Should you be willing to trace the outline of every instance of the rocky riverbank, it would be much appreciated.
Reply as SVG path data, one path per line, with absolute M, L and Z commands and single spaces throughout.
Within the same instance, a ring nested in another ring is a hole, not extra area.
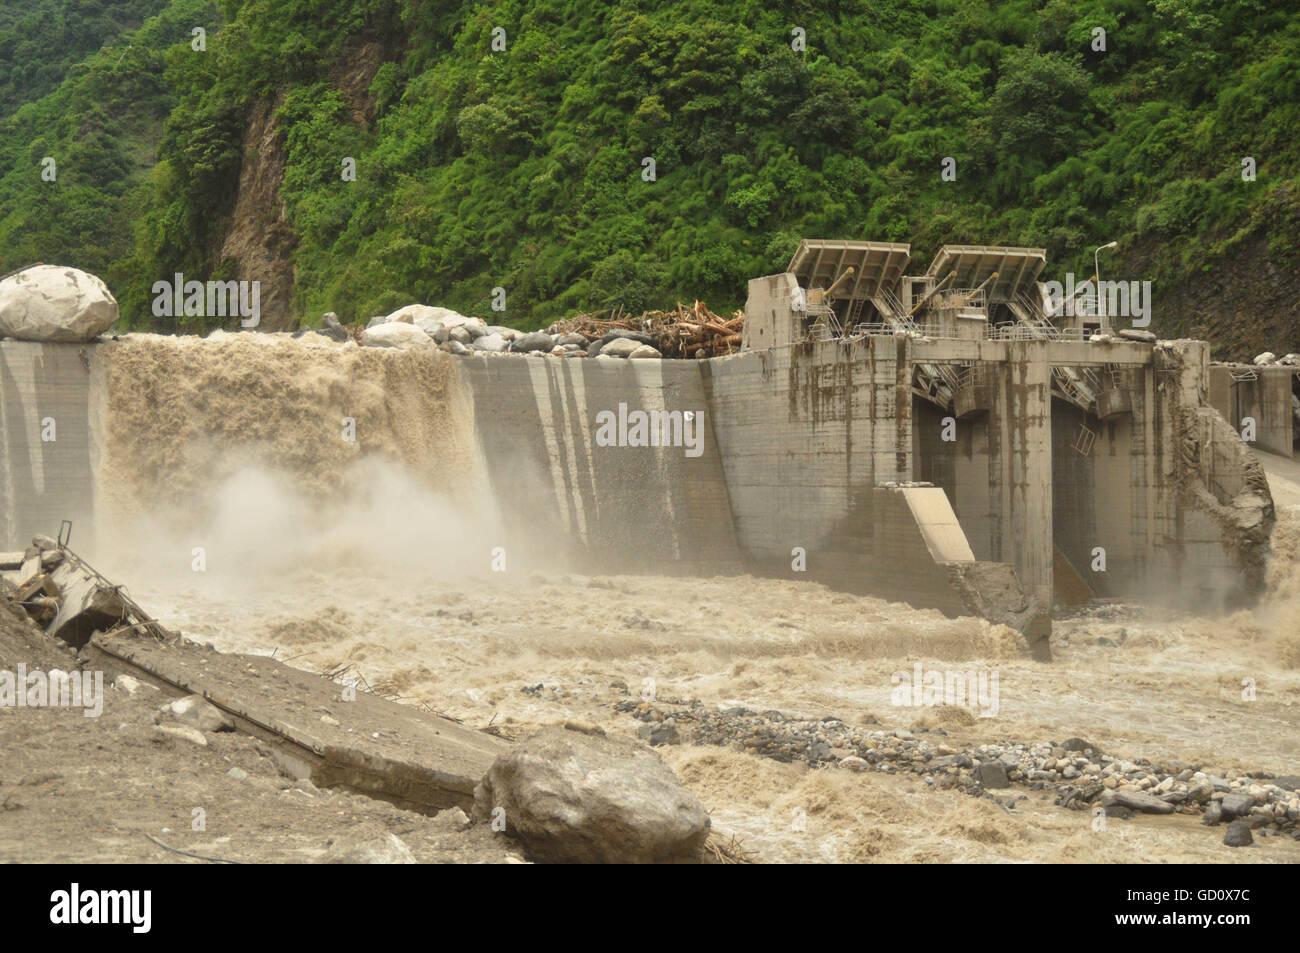
M 782 762 L 802 761 L 815 768 L 912 775 L 936 790 L 954 789 L 975 797 L 990 798 L 1013 812 L 1029 791 L 1050 792 L 1054 804 L 1108 818 L 1129 819 L 1135 814 L 1200 814 L 1205 825 L 1229 824 L 1224 844 L 1240 847 L 1252 843 L 1252 831 L 1259 836 L 1287 836 L 1300 841 L 1300 776 L 1275 776 L 1265 772 L 1225 777 L 1202 765 L 1172 760 L 1129 759 L 1102 751 L 1080 737 L 1027 743 L 1008 740 L 965 748 L 945 744 L 947 730 L 937 726 L 925 731 L 872 729 L 871 723 L 853 725 L 832 716 L 809 720 L 775 710 L 757 712 L 741 706 L 712 711 L 697 700 L 680 705 L 627 699 L 614 704 L 614 711 L 630 715 L 643 723 L 638 735 L 653 746 L 686 742 L 728 747 Z M 933 712 L 933 720 L 969 724 L 975 720 L 964 708 L 939 709 Z

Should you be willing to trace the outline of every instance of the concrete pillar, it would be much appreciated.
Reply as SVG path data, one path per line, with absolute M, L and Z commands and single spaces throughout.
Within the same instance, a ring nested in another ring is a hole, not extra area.
M 869 440 L 871 459 L 870 486 L 890 481 L 902 482 L 912 479 L 912 451 L 911 342 L 906 336 L 873 338 L 870 359 L 869 403 L 864 412 L 855 409 L 846 423 L 846 449 L 850 456 L 860 451 L 855 447 Z
M 1006 440 L 1002 446 L 1002 507 L 1003 557 L 1013 564 L 1025 590 L 1051 602 L 1053 586 L 1053 529 L 1051 428 L 1051 368 L 1047 358 L 1048 342 L 1034 341 L 1008 341 L 1008 362 L 1000 384 L 997 410 Z

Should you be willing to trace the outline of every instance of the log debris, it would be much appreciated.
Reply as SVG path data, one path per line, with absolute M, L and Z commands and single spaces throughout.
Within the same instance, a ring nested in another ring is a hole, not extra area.
M 612 331 L 623 330 L 644 334 L 656 339 L 655 346 L 665 358 L 705 358 L 734 353 L 742 343 L 745 314 L 737 310 L 730 319 L 725 319 L 709 310 L 703 302 L 696 300 L 690 307 L 678 302 L 674 309 L 665 311 L 647 311 L 636 317 L 619 311 L 582 314 L 556 323 L 548 329 L 552 334 L 579 333 L 590 341 L 599 340 Z

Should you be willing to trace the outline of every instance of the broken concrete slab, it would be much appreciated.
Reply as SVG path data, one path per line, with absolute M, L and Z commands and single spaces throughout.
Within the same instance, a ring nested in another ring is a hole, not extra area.
M 51 572 L 50 577 L 62 600 L 58 613 L 46 629 L 47 633 L 77 648 L 85 645 L 95 631 L 109 629 L 125 620 L 130 612 L 118 586 L 113 586 L 78 560 L 67 559 Z
M 266 657 L 229 654 L 177 638 L 162 640 L 131 634 L 96 633 L 84 649 L 89 663 L 154 684 L 174 695 L 198 695 L 230 717 L 238 729 L 267 741 L 283 773 L 310 780 L 318 787 L 340 787 L 382 799 L 403 808 L 429 814 L 454 806 L 471 808 L 475 786 L 497 757 L 511 749 L 506 741 L 453 721 L 358 690 L 352 691 L 345 686 Z

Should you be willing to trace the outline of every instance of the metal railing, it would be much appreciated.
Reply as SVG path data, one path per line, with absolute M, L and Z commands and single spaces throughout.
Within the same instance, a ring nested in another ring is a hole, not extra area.
M 986 289 L 982 288 L 969 288 L 947 289 L 935 296 L 927 306 L 927 310 L 931 308 L 938 310 L 951 309 L 969 309 L 987 311 L 988 300 Z

